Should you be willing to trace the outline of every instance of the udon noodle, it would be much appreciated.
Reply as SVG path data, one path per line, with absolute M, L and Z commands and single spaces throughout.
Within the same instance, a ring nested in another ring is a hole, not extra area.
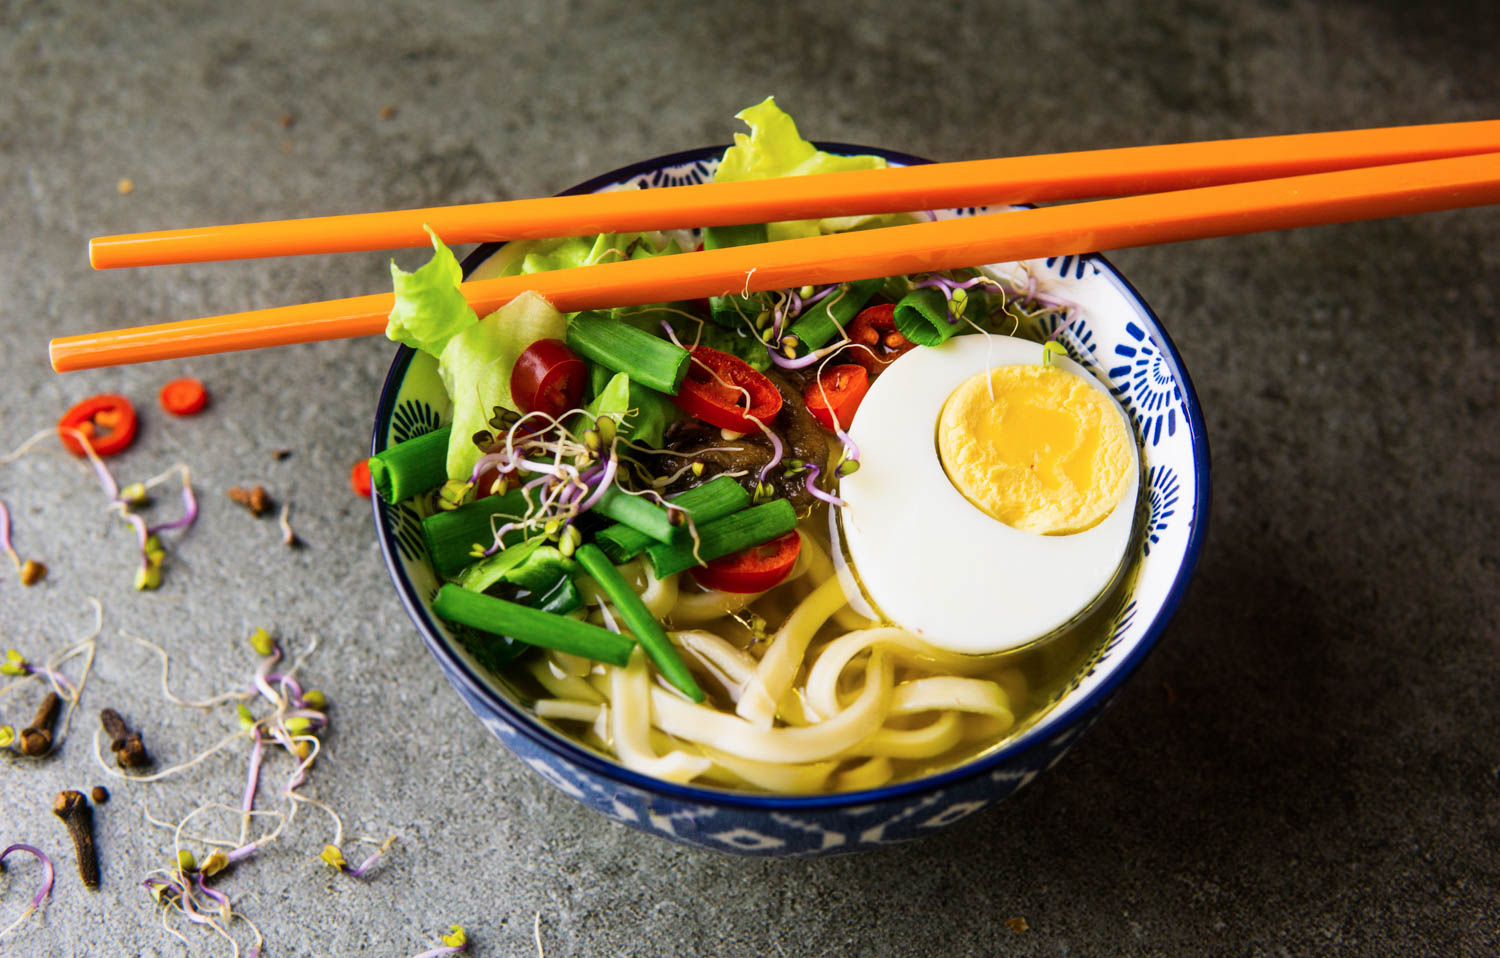
M 614 757 L 629 769 L 663 780 L 778 793 L 811 793 L 871 788 L 950 767 L 996 747 L 1037 720 L 1098 648 L 1114 608 L 1109 600 L 1064 633 L 1018 651 L 989 655 L 966 655 L 939 650 L 909 631 L 864 618 L 852 609 L 818 522 L 825 514 L 821 507 L 798 528 L 803 545 L 791 574 L 767 593 L 737 594 L 705 590 L 683 575 L 656 579 L 644 557 L 621 567 L 653 614 L 666 624 L 669 636 L 709 694 L 701 705 L 689 701 L 652 673 L 640 648 L 623 669 L 554 651 L 530 656 L 514 667 L 538 717 L 591 748 Z M 583 589 L 590 621 L 610 627 L 617 614 L 600 590 Z

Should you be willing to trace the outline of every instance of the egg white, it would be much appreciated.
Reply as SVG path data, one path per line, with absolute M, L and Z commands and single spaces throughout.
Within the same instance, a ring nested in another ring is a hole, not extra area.
M 841 537 L 858 584 L 878 615 L 916 633 L 935 646 L 959 653 L 992 653 L 1020 647 L 1056 631 L 1093 606 L 1121 568 L 1133 533 L 1140 482 L 1139 452 L 1127 417 L 1104 384 L 1071 359 L 1054 357 L 1054 365 L 1079 376 L 1108 397 L 1132 436 L 1128 486 L 1111 513 L 1095 527 L 1070 535 L 1044 536 L 1020 531 L 1001 523 L 968 501 L 951 483 L 940 461 L 936 440 L 937 422 L 946 399 L 966 380 L 993 367 L 1042 362 L 1042 345 L 1013 337 L 964 335 L 937 347 L 915 348 L 876 378 L 848 430 L 860 451 L 860 470 L 840 480 L 839 495 L 846 504 L 836 511 Z

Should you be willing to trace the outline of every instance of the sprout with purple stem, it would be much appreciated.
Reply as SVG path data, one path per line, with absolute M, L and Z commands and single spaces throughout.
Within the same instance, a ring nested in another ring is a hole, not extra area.
M 412 958 L 438 958 L 463 952 L 467 950 L 468 942 L 464 929 L 457 924 L 451 926 L 450 932 L 440 937 L 443 946 L 422 952 Z
M 0 674 L 23 677 L 33 675 L 43 676 L 71 698 L 76 700 L 76 691 L 73 685 L 62 673 L 42 665 L 38 665 L 27 660 L 18 650 L 12 648 L 6 650 L 4 662 L 0 662 Z
M 28 907 L 9 925 L 0 930 L 0 938 L 18 926 L 38 910 L 50 893 L 54 882 L 55 872 L 53 864 L 46 854 L 36 847 L 26 844 L 17 843 L 9 846 L 0 853 L 0 871 L 4 870 L 4 860 L 14 852 L 22 852 L 32 855 L 43 864 L 43 881 Z
M 815 497 L 833 506 L 841 507 L 846 504 L 842 499 L 823 490 L 817 485 L 816 481 L 821 471 L 820 467 L 813 463 L 809 463 L 805 465 L 808 472 L 804 485 L 808 492 Z
M 391 836 L 379 844 L 375 851 L 357 866 L 350 866 L 338 845 L 333 843 L 325 845 L 319 857 L 323 862 L 336 870 L 355 878 L 363 878 L 396 841 L 396 836 Z

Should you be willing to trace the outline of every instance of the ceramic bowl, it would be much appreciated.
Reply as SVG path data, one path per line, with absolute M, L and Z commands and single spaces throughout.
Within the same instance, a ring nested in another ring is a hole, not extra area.
M 376 531 L 393 583 L 422 640 L 456 691 L 497 739 L 551 785 L 618 823 L 686 844 L 722 852 L 769 856 L 838 854 L 909 840 L 955 824 L 1014 793 L 1052 765 L 1098 720 L 1106 705 L 1157 643 L 1186 589 L 1206 534 L 1209 503 L 1209 454 L 1203 419 L 1183 364 L 1159 320 L 1127 280 L 1098 254 L 1033 261 L 1029 266 L 1043 288 L 1084 305 L 1085 315 L 1068 326 L 1060 337 L 1072 357 L 1107 382 L 1133 422 L 1142 454 L 1147 502 L 1138 575 L 1118 605 L 1105 641 L 1071 680 L 1040 720 L 1004 745 L 965 765 L 923 778 L 859 792 L 801 796 L 772 796 L 666 783 L 643 776 L 554 732 L 533 717 L 429 607 L 438 585 L 426 556 L 417 513 L 410 504 L 374 504 Z M 431 358 L 399 348 L 377 405 L 372 453 L 445 423 L 450 407 Z M 567 193 L 656 187 L 709 181 L 724 147 L 713 147 L 651 159 L 594 178 Z M 880 154 L 896 165 L 926 162 L 915 157 L 861 146 L 821 144 L 834 152 Z M 468 275 L 499 247 L 492 243 L 475 250 L 463 264 Z M 937 211 L 937 217 L 976 215 L 984 209 Z

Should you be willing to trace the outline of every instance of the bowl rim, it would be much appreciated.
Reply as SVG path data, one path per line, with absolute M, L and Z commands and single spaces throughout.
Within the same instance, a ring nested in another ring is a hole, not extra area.
M 428 649 L 450 679 L 457 676 L 472 695 L 506 718 L 508 726 L 539 747 L 614 783 L 684 802 L 756 811 L 787 812 L 827 810 L 845 806 L 872 806 L 913 795 L 930 793 L 981 777 L 1071 732 L 1103 708 L 1159 642 L 1185 596 L 1205 543 L 1210 510 L 1211 466 L 1206 426 L 1196 393 L 1176 347 L 1160 319 L 1134 286 L 1102 255 L 1092 252 L 1079 257 L 1095 264 L 1153 323 L 1154 336 L 1182 391 L 1193 462 L 1194 508 L 1183 559 L 1151 624 L 1105 680 L 1076 701 L 1056 704 L 1061 712 L 1053 722 L 1024 731 L 1015 740 L 964 764 L 919 778 L 859 791 L 793 795 L 740 792 L 668 782 L 636 772 L 551 730 L 480 678 L 433 626 L 424 602 L 402 573 L 393 528 L 378 496 L 371 499 L 380 552 L 401 602 Z M 585 193 L 662 168 L 721 157 L 728 144 L 689 149 L 646 159 L 602 173 L 556 194 L 561 196 Z M 402 344 L 389 368 L 377 405 L 370 453 L 381 452 L 398 391 L 416 351 Z M 843 154 L 872 154 L 903 165 L 927 164 L 934 161 L 898 151 L 841 142 L 815 141 L 820 149 Z M 477 245 L 461 262 L 465 278 L 504 243 L 494 242 Z

